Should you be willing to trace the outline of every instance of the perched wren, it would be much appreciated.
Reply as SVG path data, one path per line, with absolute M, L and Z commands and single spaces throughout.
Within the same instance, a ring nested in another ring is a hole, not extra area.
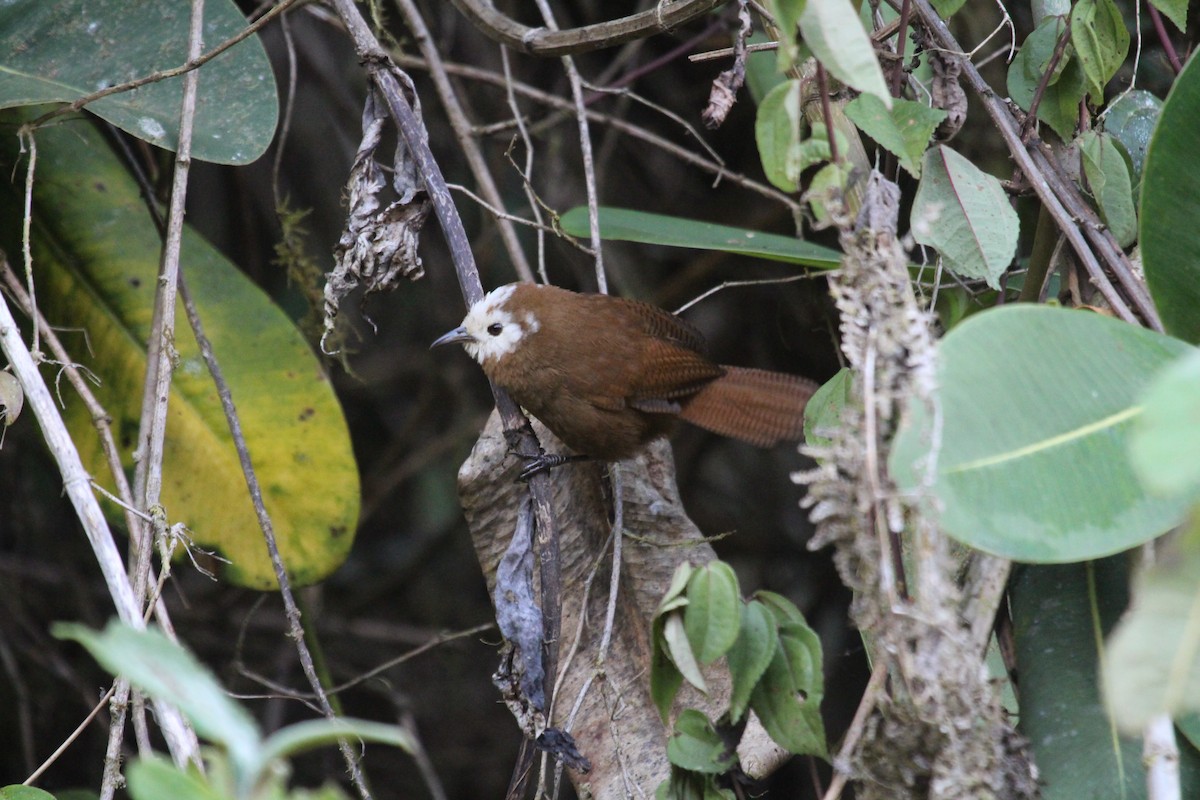
M 780 373 L 714 364 L 704 354 L 704 339 L 692 325 L 670 313 L 646 303 L 599 294 L 579 294 L 553 286 L 524 283 L 500 286 L 473 305 L 460 326 L 437 339 L 430 347 L 460 342 L 493 382 L 504 389 L 578 455 L 609 461 L 630 458 L 652 440 L 667 434 L 678 418 L 721 435 L 763 446 L 801 439 L 804 407 L 818 386 L 804 378 Z

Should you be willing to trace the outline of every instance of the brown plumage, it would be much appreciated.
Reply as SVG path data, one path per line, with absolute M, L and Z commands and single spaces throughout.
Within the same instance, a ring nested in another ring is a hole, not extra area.
M 503 388 L 577 453 L 609 461 L 629 458 L 650 441 L 668 433 L 678 418 L 721 435 L 763 446 L 801 439 L 804 407 L 817 386 L 804 378 L 761 370 L 717 365 L 704 356 L 704 338 L 687 322 L 650 304 L 598 294 L 579 294 L 551 286 L 512 283 L 495 290 L 473 306 L 461 326 L 437 340 L 434 345 L 461 341 L 492 381 Z

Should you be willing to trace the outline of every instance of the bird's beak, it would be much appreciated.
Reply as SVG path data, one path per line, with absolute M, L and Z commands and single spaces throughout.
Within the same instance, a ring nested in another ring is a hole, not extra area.
M 429 348 L 455 343 L 462 343 L 472 341 L 473 337 L 463 325 L 448 332 L 434 341 Z

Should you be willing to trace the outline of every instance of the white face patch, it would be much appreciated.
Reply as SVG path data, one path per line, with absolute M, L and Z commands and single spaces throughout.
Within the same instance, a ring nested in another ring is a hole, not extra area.
M 515 288 L 515 283 L 497 288 L 473 305 L 461 325 L 473 339 L 464 343 L 464 349 L 480 364 L 502 357 L 514 351 L 526 333 L 535 332 L 539 326 L 536 320 L 528 313 L 522 314 L 520 321 L 505 307 Z

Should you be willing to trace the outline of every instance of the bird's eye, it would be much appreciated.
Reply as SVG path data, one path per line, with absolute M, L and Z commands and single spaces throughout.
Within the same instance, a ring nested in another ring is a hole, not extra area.
M 493 323 L 486 328 L 487 332 L 492 336 L 498 336 L 502 333 L 503 329 L 502 324 L 498 323 Z

